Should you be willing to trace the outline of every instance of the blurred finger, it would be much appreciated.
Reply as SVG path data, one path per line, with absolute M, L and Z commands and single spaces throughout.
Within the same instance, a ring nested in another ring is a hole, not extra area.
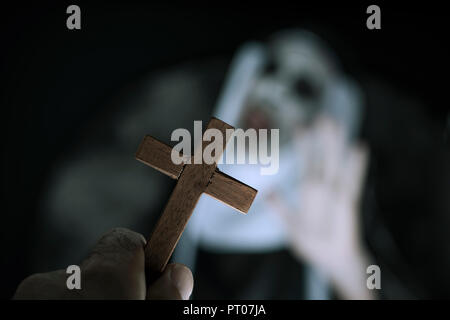
M 301 160 L 300 172 L 301 182 L 306 181 L 313 179 L 317 176 L 317 164 L 314 151 L 315 139 L 313 132 L 313 128 L 311 127 L 304 129 L 298 129 L 295 134 L 294 147 L 298 155 Z
M 365 177 L 368 165 L 368 149 L 364 144 L 359 144 L 354 146 L 349 153 L 348 160 L 344 172 L 344 182 L 346 190 L 346 196 L 356 203 L 359 201 L 362 191 L 364 185 Z
M 155 281 L 147 290 L 147 299 L 177 300 L 188 300 L 193 290 L 193 275 L 189 268 L 181 264 L 168 264 L 160 278 Z
M 76 292 L 67 290 L 66 283 L 66 275 L 65 270 L 59 270 L 54 272 L 34 274 L 28 277 L 21 282 L 12 299 L 25 300 L 34 299 L 45 300 L 77 298 Z
M 318 118 L 315 128 L 316 142 L 317 147 L 316 150 L 316 162 L 321 163 L 322 168 L 321 177 L 321 181 L 330 187 L 336 187 L 338 178 L 346 143 L 345 136 L 345 130 L 341 123 L 327 115 L 324 115 Z
M 144 247 L 146 242 L 144 237 L 140 234 L 124 228 L 115 228 L 104 235 L 94 247 L 86 260 L 84 260 L 81 266 L 84 275 L 85 291 L 100 298 L 122 298 L 141 299 L 145 298 L 146 287 L 145 286 L 145 262 Z
M 136 258 L 143 258 L 144 251 L 143 250 L 146 242 L 144 237 L 140 234 L 124 228 L 114 228 L 103 235 L 91 251 L 87 259 L 82 264 L 86 269 L 97 264 L 109 264 L 113 267 L 120 268 L 127 268 L 135 262 Z

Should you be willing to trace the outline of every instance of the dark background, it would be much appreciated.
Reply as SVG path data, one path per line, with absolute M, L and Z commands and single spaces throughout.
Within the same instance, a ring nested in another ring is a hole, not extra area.
M 2 158 L 1 251 L 1 296 L 9 299 L 22 278 L 33 272 L 29 267 L 36 227 L 40 222 L 36 209 L 48 173 L 57 158 L 72 146 L 90 120 L 107 112 L 106 101 L 119 89 L 138 78 L 182 61 L 217 56 L 231 57 L 240 44 L 250 39 L 263 40 L 271 33 L 280 29 L 295 26 L 307 28 L 325 39 L 341 58 L 346 72 L 357 78 L 369 75 L 388 87 L 408 93 L 425 107 L 420 110 L 420 116 L 433 123 L 439 143 L 445 144 L 445 131 L 448 103 L 443 100 L 447 92 L 447 66 L 448 52 L 445 48 L 448 38 L 444 5 L 427 2 L 391 4 L 375 1 L 381 8 L 382 29 L 371 31 L 366 28 L 366 7 L 372 3 L 352 4 L 306 1 L 235 4 L 229 3 L 218 4 L 172 5 L 123 2 L 96 3 L 80 1 L 47 3 L 40 1 L 32 4 L 8 5 L 2 4 L 1 27 L 1 79 Z M 82 29 L 74 31 L 66 29 L 66 7 L 74 3 L 81 7 Z M 403 109 L 399 122 L 408 124 L 408 110 Z M 413 132 L 420 120 L 411 124 L 405 132 Z M 407 133 L 398 142 L 410 145 Z M 399 231 L 404 220 L 392 222 Z M 405 201 L 403 209 L 407 210 L 413 203 Z M 376 125 L 383 132 L 383 123 L 377 121 Z

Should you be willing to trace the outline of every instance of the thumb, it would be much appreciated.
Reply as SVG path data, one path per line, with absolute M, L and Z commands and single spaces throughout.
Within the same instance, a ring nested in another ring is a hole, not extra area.
M 193 276 L 191 270 L 187 267 L 181 264 L 169 264 L 167 266 L 162 274 L 152 285 L 148 287 L 147 294 L 147 299 L 177 300 L 188 300 L 193 290 Z

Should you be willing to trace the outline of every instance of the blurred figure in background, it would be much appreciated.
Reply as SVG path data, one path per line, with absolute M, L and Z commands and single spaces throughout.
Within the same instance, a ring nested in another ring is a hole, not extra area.
M 256 43 L 247 44 L 239 52 L 234 60 L 215 114 L 219 118 L 238 128 L 273 129 L 280 128 L 280 169 L 277 174 L 260 176 L 260 165 L 218 165 L 222 171 L 258 189 L 258 195 L 247 216 L 236 215 L 233 210 L 206 196 L 201 199 L 193 215 L 176 253 L 176 258 L 194 269 L 197 246 L 211 252 L 248 254 L 279 251 L 289 247 L 293 249 L 294 256 L 307 264 L 304 272 L 302 289 L 298 288 L 297 296 L 302 291 L 306 298 L 329 299 L 328 281 L 337 287 L 342 298 L 365 299 L 373 297 L 366 286 L 366 268 L 370 265 L 369 256 L 362 243 L 359 232 L 359 201 L 367 163 L 367 150 L 354 141 L 357 132 L 363 105 L 360 91 L 353 81 L 341 73 L 338 63 L 330 50 L 313 34 L 298 29 L 275 34 L 267 45 Z M 259 295 L 257 285 L 252 292 L 247 292 L 251 298 L 271 297 Z

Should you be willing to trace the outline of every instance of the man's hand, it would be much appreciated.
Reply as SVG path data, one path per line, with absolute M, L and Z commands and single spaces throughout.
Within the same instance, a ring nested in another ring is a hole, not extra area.
M 65 284 L 68 276 L 64 270 L 31 275 L 20 284 L 13 298 L 18 299 L 178 299 L 189 299 L 193 288 L 193 277 L 191 272 L 186 266 L 179 264 L 169 264 L 162 275 L 151 286 L 146 287 L 145 273 L 144 268 L 145 264 L 144 247 L 146 242 L 143 236 L 127 229 L 117 228 L 104 235 L 96 245 L 88 257 L 81 265 L 81 290 L 69 290 Z

